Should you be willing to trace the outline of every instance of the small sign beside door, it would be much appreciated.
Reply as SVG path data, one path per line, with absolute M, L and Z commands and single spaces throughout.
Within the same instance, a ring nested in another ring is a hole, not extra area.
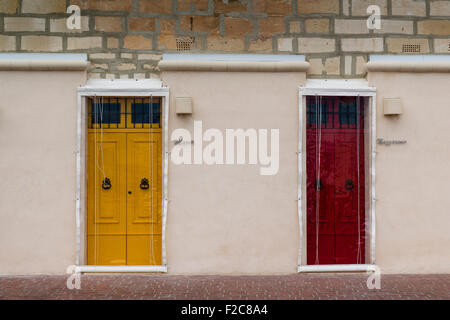
M 389 145 L 406 144 L 407 142 L 407 140 L 386 140 L 382 138 L 378 138 L 377 140 L 377 144 L 391 146 Z

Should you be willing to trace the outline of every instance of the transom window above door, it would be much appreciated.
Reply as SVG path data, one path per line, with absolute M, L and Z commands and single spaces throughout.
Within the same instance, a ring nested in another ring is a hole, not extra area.
M 364 97 L 340 97 L 323 96 L 319 97 L 313 96 L 306 96 L 307 104 L 306 116 L 307 124 L 307 128 L 310 129 L 320 128 L 325 129 L 362 129 L 364 126 Z M 319 122 L 321 126 L 316 126 Z
M 161 128 L 161 98 L 154 98 L 150 97 L 146 98 L 134 97 L 121 98 L 101 97 L 93 97 L 88 99 L 88 129 L 138 129 Z

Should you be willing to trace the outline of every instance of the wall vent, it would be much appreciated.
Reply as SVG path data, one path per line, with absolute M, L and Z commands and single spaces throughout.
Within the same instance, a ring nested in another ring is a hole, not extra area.
M 450 43 L 449 41 L 448 48 L 449 53 L 450 51 Z
M 188 37 L 190 38 L 176 38 L 176 47 L 177 51 L 190 51 L 191 49 L 191 47 L 194 41 L 194 38 Z
M 421 45 L 419 44 L 403 44 L 402 47 L 402 53 L 420 53 L 421 51 Z

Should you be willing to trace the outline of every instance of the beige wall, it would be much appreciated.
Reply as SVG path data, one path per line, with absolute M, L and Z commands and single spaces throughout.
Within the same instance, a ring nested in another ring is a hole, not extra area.
M 369 83 L 377 88 L 377 138 L 407 140 L 406 145 L 377 145 L 376 176 L 376 190 L 377 194 L 376 209 L 377 230 L 376 247 L 376 261 L 383 273 L 450 273 L 450 195 L 450 108 L 449 99 L 450 78 L 448 73 L 394 73 L 370 72 Z M 403 105 L 403 115 L 386 118 L 383 113 L 383 98 L 397 98 L 401 98 Z
M 4 72 L 0 73 L 0 240 L 0 274 L 64 273 L 67 266 L 75 263 L 75 202 L 76 168 L 75 156 L 76 144 L 77 105 L 76 88 L 85 82 L 85 72 Z
M 203 131 L 209 128 L 227 129 L 252 128 L 280 129 L 280 167 L 277 175 L 263 177 L 259 173 L 259 165 L 174 165 L 171 161 L 169 168 L 169 201 L 167 232 L 167 248 L 168 272 L 176 274 L 184 273 L 211 274 L 223 273 L 252 274 L 296 273 L 299 238 L 297 203 L 297 160 L 298 124 L 298 86 L 305 83 L 305 73 L 219 72 L 163 72 L 163 84 L 170 86 L 170 97 L 169 135 L 175 128 L 188 128 L 193 134 L 193 120 L 203 120 Z M 193 97 L 194 111 L 192 116 L 176 116 L 175 111 L 175 97 Z
M 258 165 L 175 165 L 169 161 L 169 202 L 167 226 L 167 248 L 168 270 L 170 274 L 263 274 L 294 273 L 297 269 L 299 235 L 297 209 L 298 86 L 305 83 L 305 73 L 221 72 L 182 72 L 168 71 L 163 73 L 163 82 L 171 88 L 169 135 L 175 128 L 188 128 L 193 134 L 193 120 L 203 120 L 203 131 L 209 128 L 227 129 L 250 128 L 280 129 L 280 165 L 278 175 L 261 177 Z M 86 80 L 83 72 L 17 72 L 0 72 L 0 274 L 63 273 L 67 266 L 75 263 L 76 229 L 75 225 L 76 143 L 76 88 Z M 447 89 L 450 85 L 448 74 L 370 72 L 369 85 L 377 87 L 377 138 L 407 140 L 407 145 L 377 146 L 376 261 L 383 273 L 442 273 L 450 271 L 449 195 L 450 167 L 450 141 L 448 97 Z M 401 97 L 405 111 L 400 117 L 385 117 L 382 113 L 383 98 Z M 192 116 L 178 116 L 174 113 L 176 96 L 194 98 L 194 112 Z

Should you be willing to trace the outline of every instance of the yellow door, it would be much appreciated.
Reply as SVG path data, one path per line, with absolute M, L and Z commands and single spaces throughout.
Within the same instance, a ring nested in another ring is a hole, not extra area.
M 161 130 L 159 124 L 149 124 L 150 120 L 143 112 L 143 106 L 148 106 L 148 100 L 135 103 L 133 99 L 115 99 L 112 104 L 102 102 L 101 109 L 95 106 L 101 113 L 96 114 L 91 107 L 88 120 L 90 124 L 88 132 L 88 222 L 87 229 L 88 265 L 162 265 L 161 251 L 162 223 L 161 210 L 162 196 L 161 192 L 162 170 Z M 113 120 L 106 124 L 105 119 Z M 141 107 L 133 109 L 136 104 Z M 99 114 L 103 119 L 98 120 Z

